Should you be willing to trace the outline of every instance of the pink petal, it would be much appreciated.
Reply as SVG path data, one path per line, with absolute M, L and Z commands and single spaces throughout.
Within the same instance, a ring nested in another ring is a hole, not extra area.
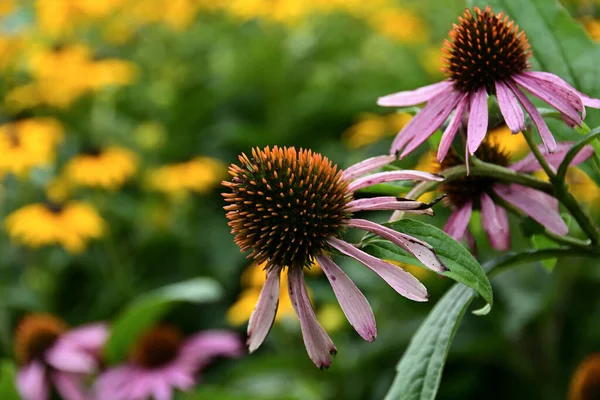
M 529 71 L 522 74 L 520 74 L 543 82 L 550 85 L 554 88 L 558 88 L 562 91 L 564 98 L 565 96 L 575 109 L 583 113 L 583 117 L 585 117 L 585 105 L 594 108 L 599 108 L 592 105 L 597 99 L 593 99 L 586 95 L 580 92 L 567 82 L 558 76 L 549 72 L 535 71 Z M 585 104 L 589 102 L 592 104 Z
M 162 379 L 158 378 L 151 381 L 152 383 L 152 391 L 154 396 L 154 400 L 172 400 L 172 389 L 169 383 L 166 379 Z
M 448 235 L 452 237 L 458 241 L 461 241 L 463 238 L 467 229 L 471 217 L 472 211 L 472 203 L 473 202 L 469 201 L 461 207 L 453 211 L 451 215 L 443 229 Z
M 450 91 L 440 95 L 431 101 L 416 115 L 411 119 L 395 138 L 390 151 L 393 155 L 404 148 L 410 141 L 411 145 L 411 149 L 405 149 L 402 153 L 402 157 L 409 153 L 421 144 L 439 128 L 450 114 L 461 97 L 461 93 L 457 93 Z
M 23 400 L 48 400 L 50 393 L 48 382 L 46 375 L 46 368 L 40 362 L 32 361 L 20 369 L 18 372 L 16 380 L 16 385 L 19 393 Z
M 467 143 L 470 154 L 473 155 L 484 139 L 487 133 L 488 123 L 488 116 L 487 93 L 485 87 L 480 87 L 471 99 L 471 106 L 469 115 L 469 119 L 467 131 Z
M 418 211 L 424 211 L 425 214 L 433 215 L 430 205 L 418 201 L 406 199 L 401 199 L 391 196 L 382 196 L 378 197 L 354 200 L 350 201 L 347 205 L 347 211 L 352 212 L 375 210 L 398 210 L 410 212 L 415 210 Z
M 382 156 L 378 156 L 370 158 L 358 163 L 351 166 L 345 169 L 342 174 L 343 179 L 351 180 L 369 173 L 391 163 L 396 160 L 396 156 L 392 155 L 386 155 Z
M 481 218 L 483 227 L 487 234 L 492 247 L 497 250 L 506 251 L 510 249 L 510 235 L 508 219 L 506 212 L 501 206 L 495 204 L 492 199 L 487 193 L 482 194 L 480 199 L 481 203 Z
M 93 355 L 84 350 L 75 348 L 64 342 L 59 341 L 46 352 L 46 361 L 53 367 L 59 370 L 76 373 L 82 373 L 86 374 L 94 372 L 97 367 L 97 362 Z
M 333 342 L 319 323 L 316 317 L 308 296 L 304 280 L 304 276 L 302 268 L 295 268 L 293 267 L 288 269 L 289 286 L 288 284 L 290 298 L 294 309 L 299 318 L 303 337 L 306 348 L 310 358 L 316 366 L 322 369 L 330 367 L 332 359 L 331 356 L 336 354 L 337 350 Z
M 394 230 L 370 221 L 361 219 L 351 219 L 348 223 L 349 227 L 361 229 L 371 232 L 388 240 L 407 251 L 420 261 L 427 267 L 436 272 L 443 272 L 447 270 L 435 252 L 432 246 L 425 242 L 413 237 Z
M 442 176 L 421 171 L 409 170 L 396 170 L 392 171 L 380 172 L 357 179 L 348 186 L 348 191 L 353 192 L 365 187 L 366 187 L 381 183 L 392 182 L 402 180 L 435 181 L 444 181 Z
M 368 341 L 373 341 L 377 335 L 375 318 L 371 308 L 366 298 L 347 275 L 330 259 L 324 255 L 316 256 L 318 262 L 328 279 L 339 303 L 350 324 L 351 324 L 359 335 Z
M 339 239 L 330 237 L 328 243 L 333 247 L 342 253 L 359 261 L 381 277 L 384 280 L 395 290 L 404 297 L 416 301 L 427 301 L 428 297 L 427 290 L 414 276 L 398 267 L 374 257 Z
M 562 219 L 559 212 L 557 202 L 550 196 L 542 192 L 516 184 L 511 184 L 510 186 L 502 185 L 494 185 L 494 192 L 503 199 L 518 208 L 552 232 L 558 235 L 566 235 L 568 232 L 568 227 Z
M 446 156 L 457 132 L 465 112 L 469 99 L 468 95 L 464 95 L 458 103 L 455 112 L 442 136 L 437 155 L 438 162 L 441 162 Z
M 549 104 L 561 113 L 571 126 L 581 126 L 581 116 L 578 110 L 583 110 L 583 105 L 578 95 L 573 91 L 568 91 L 561 86 L 553 85 L 549 82 L 524 75 L 515 75 L 513 79 L 532 94 Z
M 126 365 L 121 366 L 110 369 L 101 374 L 96 380 L 93 387 L 96 399 L 99 400 L 105 399 L 118 400 L 129 400 L 130 396 L 130 388 L 137 380 L 137 375 L 131 366 L 126 364 Z
M 402 107 L 415 105 L 423 103 L 448 90 L 452 87 L 452 83 L 449 81 L 443 81 L 437 83 L 419 88 L 415 90 L 399 92 L 381 97 L 377 100 L 377 104 L 381 106 Z
M 61 372 L 56 372 L 52 374 L 53 382 L 58 392 L 63 400 L 87 400 L 91 397 L 84 390 L 82 386 L 82 377 L 78 375 Z
M 539 149 L 548 163 L 555 169 L 559 167 L 569 149 L 573 146 L 574 142 L 558 142 L 556 149 L 553 153 L 548 153 L 547 149 Z M 521 172 L 533 172 L 541 169 L 541 166 L 533 153 L 529 153 L 526 157 L 510 166 L 508 168 Z M 577 165 L 589 159 L 594 153 L 593 147 L 588 145 L 583 148 L 576 156 L 570 165 Z
M 586 95 L 580 92 L 578 92 L 582 101 L 584 105 L 584 106 L 593 108 L 598 109 L 600 109 L 600 99 L 593 98 Z
M 519 100 L 525 110 L 530 116 L 537 127 L 541 138 L 544 145 L 549 152 L 553 152 L 556 147 L 556 142 L 546 123 L 536 108 L 527 97 L 513 82 L 507 82 L 508 85 Z
M 495 86 L 496 88 L 496 95 L 501 112 L 507 125 L 513 134 L 518 133 L 525 129 L 525 124 L 524 115 L 520 105 L 514 94 L 511 91 L 503 82 L 497 81 Z
M 280 268 L 274 267 L 268 271 L 266 280 L 259 297 L 256 307 L 252 313 L 249 320 L 247 335 L 247 343 L 250 353 L 254 352 L 263 342 L 270 330 L 277 312 L 279 301 L 280 275 Z
M 406 145 L 401 154 L 401 158 L 406 156 L 420 146 L 442 125 L 463 96 L 461 92 L 448 92 L 430 101 L 404 128 L 401 134 L 404 132 L 404 137 L 400 141 L 398 136 L 392 145 L 392 152 L 396 152 L 402 149 Z
M 101 323 L 84 326 L 74 329 L 64 334 L 59 340 L 68 342 L 73 345 L 89 351 L 95 352 L 101 350 L 108 338 L 109 332 L 108 325 Z
M 236 333 L 222 330 L 211 330 L 198 333 L 187 340 L 182 349 L 181 353 L 183 357 L 188 359 L 194 363 L 204 363 L 218 356 L 229 357 L 238 357 L 243 355 L 243 348 L 239 337 Z

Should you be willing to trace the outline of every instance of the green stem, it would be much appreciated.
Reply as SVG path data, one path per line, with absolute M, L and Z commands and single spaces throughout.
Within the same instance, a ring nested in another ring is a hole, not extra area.
M 542 168 L 549 178 L 552 183 L 555 179 L 556 175 L 553 167 L 547 162 L 539 148 L 535 142 L 531 133 L 527 128 L 521 132 L 524 136 L 531 151 L 540 164 Z

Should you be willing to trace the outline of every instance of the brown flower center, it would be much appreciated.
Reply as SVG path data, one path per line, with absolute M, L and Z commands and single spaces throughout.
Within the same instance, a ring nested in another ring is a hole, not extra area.
M 525 71 L 530 67 L 528 60 L 531 56 L 530 46 L 524 32 L 507 17 L 503 17 L 503 12 L 496 16 L 489 7 L 484 10 L 474 7 L 475 15 L 468 8 L 459 19 L 459 25 L 454 24 L 449 34 L 451 40 L 446 40 L 443 47 L 445 65 L 443 69 L 449 79 L 453 81 L 455 88 L 464 92 L 473 92 L 482 87 L 486 87 L 488 94 L 495 94 L 495 81 L 504 81 L 515 75 Z
M 67 329 L 66 324 L 58 318 L 48 314 L 32 314 L 23 318 L 16 328 L 14 349 L 17 360 L 22 366 L 35 359 L 41 360 L 46 352 Z
M 578 367 L 572 378 L 569 391 L 569 400 L 596 400 L 600 399 L 600 354 L 593 354 L 584 360 Z
M 347 191 L 348 181 L 343 179 L 341 171 L 326 158 L 309 150 L 297 150 L 293 147 L 281 148 L 276 146 L 272 149 L 266 147 L 263 151 L 257 148 L 252 150 L 252 159 L 243 154 L 239 157 L 241 165 L 232 164 L 229 169 L 232 179 L 222 184 L 232 191 L 223 195 L 229 204 L 225 207 L 232 231 L 236 235 L 235 240 L 243 252 L 252 248 L 251 256 L 259 263 L 267 262 L 268 267 L 310 266 L 316 256 L 328 249 L 327 239 L 332 236 L 339 236 L 344 228 L 344 221 L 350 217 L 345 207 L 352 197 Z
M 166 365 L 176 359 L 179 353 L 183 341 L 183 337 L 180 331 L 175 327 L 168 325 L 162 325 L 154 328 L 143 334 L 130 354 L 130 361 L 138 366 L 149 369 L 159 368 Z

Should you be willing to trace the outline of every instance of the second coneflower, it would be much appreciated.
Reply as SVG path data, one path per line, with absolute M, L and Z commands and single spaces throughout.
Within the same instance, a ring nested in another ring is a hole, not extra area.
M 495 94 L 504 119 L 514 134 L 526 128 L 522 106 L 537 127 L 545 147 L 550 153 L 556 149 L 556 143 L 542 116 L 526 95 L 525 91 L 541 99 L 559 111 L 564 121 L 571 126 L 580 126 L 585 115 L 585 106 L 600 108 L 600 100 L 583 95 L 559 77 L 551 73 L 529 71 L 530 46 L 525 34 L 502 13 L 495 15 L 488 6 L 484 11 L 475 7 L 475 14 L 468 10 L 450 32 L 450 39 L 444 46 L 447 80 L 411 91 L 399 92 L 379 98 L 378 104 L 384 106 L 403 107 L 428 102 L 424 108 L 402 129 L 392 144 L 391 153 L 403 157 L 417 148 L 442 125 L 454 110 L 455 112 L 443 134 L 438 151 L 438 161 L 444 159 L 464 117 L 468 113 L 467 134 L 467 150 L 472 156 L 478 148 L 486 135 L 488 127 L 488 114 L 487 97 Z
M 376 184 L 400 180 L 441 181 L 442 177 L 419 171 L 400 170 L 367 174 L 394 161 L 394 156 L 375 157 L 352 166 L 342 172 L 326 158 L 309 150 L 277 147 L 253 150 L 251 158 L 244 154 L 239 157 L 240 165 L 232 164 L 229 169 L 232 179 L 222 183 L 231 191 L 223 195 L 229 204 L 225 207 L 236 242 L 242 251 L 253 250 L 249 256 L 259 263 L 266 262 L 266 281 L 248 325 L 248 345 L 251 352 L 259 347 L 269 332 L 277 311 L 281 273 L 287 271 L 289 296 L 300 321 L 305 345 L 311 359 L 319 368 L 328 368 L 337 349 L 317 320 L 309 300 L 304 279 L 304 268 L 309 266 L 316 260 L 324 271 L 349 322 L 364 339 L 371 341 L 376 337 L 375 319 L 367 300 L 347 275 L 331 260 L 329 253 L 334 250 L 357 260 L 376 273 L 401 295 L 416 301 L 427 301 L 427 290 L 417 279 L 400 268 L 369 255 L 341 238 L 347 228 L 357 228 L 374 233 L 394 243 L 412 254 L 430 269 L 440 272 L 445 268 L 430 245 L 410 236 L 370 221 L 352 218 L 354 212 L 370 210 L 400 210 L 419 213 L 431 213 L 430 204 L 387 196 L 353 200 L 354 191 Z

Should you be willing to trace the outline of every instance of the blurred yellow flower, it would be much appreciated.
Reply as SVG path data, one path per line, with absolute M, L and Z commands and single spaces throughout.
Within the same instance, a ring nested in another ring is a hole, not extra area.
M 118 189 L 129 179 L 136 173 L 138 161 L 136 155 L 132 151 L 118 147 L 111 147 L 104 150 L 95 150 L 86 152 L 76 156 L 69 161 L 65 167 L 65 177 L 76 185 L 114 190 Z
M 0 17 L 7 15 L 13 12 L 16 8 L 16 1 L 14 0 L 4 0 L 0 1 Z
M 226 166 L 219 160 L 207 157 L 197 157 L 189 161 L 167 165 L 161 167 L 151 172 L 148 178 L 148 184 L 150 189 L 170 194 L 176 194 L 187 191 L 199 193 L 205 193 L 217 186 L 226 175 Z
M 36 0 L 35 7 L 38 28 L 44 35 L 52 37 L 58 37 L 71 34 L 76 27 L 107 16 L 116 11 L 126 0 Z
M 127 85 L 135 80 L 137 70 L 133 64 L 126 61 L 111 59 L 95 60 L 91 51 L 88 47 L 81 45 L 72 45 L 60 48 L 51 48 L 33 49 L 30 53 L 27 67 L 33 78 L 33 82 L 14 89 L 7 94 L 5 101 L 8 107 L 15 111 L 46 104 L 60 108 L 67 108 L 79 97 L 92 91 L 101 89 L 106 86 L 114 85 L 116 86 Z
M 25 43 L 25 39 L 19 36 L 0 35 L 0 71 L 4 70 L 15 64 L 17 59 L 21 56 Z
M 374 143 L 387 136 L 395 136 L 408 122 L 412 118 L 410 114 L 406 113 L 396 113 L 385 115 L 381 115 L 370 113 L 359 114 L 359 121 L 348 129 L 342 134 L 342 138 L 348 148 L 359 148 Z
M 427 74 L 433 78 L 438 79 L 443 79 L 444 74 L 442 71 L 442 56 L 441 45 L 437 45 L 428 47 L 422 50 L 420 54 L 419 59 L 423 68 Z
M 522 133 L 512 134 L 510 130 L 505 124 L 492 130 L 488 134 L 490 143 L 493 145 L 500 145 L 503 151 L 507 152 L 510 155 L 511 159 L 519 159 L 529 153 L 529 148 Z
M 347 320 L 342 310 L 338 304 L 334 303 L 335 304 L 328 304 L 324 305 L 318 310 L 317 314 L 317 318 L 323 327 L 327 332 L 333 332 L 345 326 Z
M 105 223 L 94 208 L 84 203 L 74 201 L 64 204 L 38 203 L 25 206 L 8 215 L 5 220 L 5 227 L 11 239 L 28 247 L 36 248 L 48 245 L 59 245 L 72 253 L 82 253 L 86 248 L 89 240 L 100 238 L 106 230 Z
M 22 176 L 28 173 L 31 168 L 51 164 L 55 158 L 55 149 L 57 145 L 63 138 L 64 133 L 63 128 L 59 121 L 51 118 L 31 118 L 5 124 L 0 126 L 0 167 L 0 174 L 11 173 Z
M 373 29 L 385 36 L 402 43 L 422 43 L 428 41 L 429 37 L 429 33 L 425 22 L 418 16 L 407 10 L 389 7 L 389 8 L 380 9 L 368 19 Z
M 582 19 L 583 24 L 586 30 L 592 39 L 593 40 L 597 42 L 600 42 L 600 21 L 599 19 L 588 17 L 586 17 Z
M 584 171 L 577 167 L 572 166 L 567 169 L 567 173 L 565 179 L 567 183 L 569 190 L 575 198 L 584 203 L 587 204 L 596 209 L 600 208 L 600 189 L 596 184 Z

